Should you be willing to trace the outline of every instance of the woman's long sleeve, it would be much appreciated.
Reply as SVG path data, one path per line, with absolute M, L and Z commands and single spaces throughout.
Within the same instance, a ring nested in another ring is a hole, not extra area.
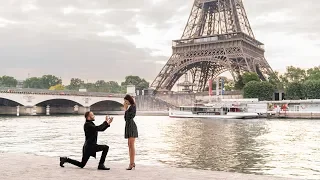
M 127 111 L 125 117 L 125 119 L 126 121 L 131 120 L 135 117 L 136 113 L 136 107 L 134 106 L 130 106 L 130 107 Z

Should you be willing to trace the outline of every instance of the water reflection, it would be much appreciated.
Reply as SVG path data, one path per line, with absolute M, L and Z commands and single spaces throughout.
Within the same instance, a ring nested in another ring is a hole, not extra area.
M 172 119 L 165 117 L 137 117 L 136 121 L 140 135 L 137 141 L 137 164 L 155 164 L 160 165 L 235 172 L 274 175 L 288 177 L 298 177 L 306 179 L 319 179 L 320 173 L 320 121 L 279 121 L 257 120 L 219 120 L 215 121 L 196 119 Z M 49 117 L 20 117 L 0 118 L 0 152 L 15 152 L 51 156 L 67 155 L 76 158 L 81 158 L 81 152 L 84 139 L 83 128 L 83 116 L 64 117 L 60 116 L 51 116 Z M 112 126 L 107 131 L 99 134 L 98 143 L 110 145 L 107 161 L 113 161 L 128 162 L 127 142 L 124 138 L 124 121 L 122 116 L 116 116 Z M 97 116 L 96 124 L 102 123 L 104 116 Z
M 249 123 L 251 122 L 232 122 L 223 120 L 221 121 L 199 120 L 183 120 L 181 121 L 177 121 L 175 125 L 166 129 L 166 135 L 169 137 L 167 141 L 168 144 L 175 144 L 175 147 L 169 152 L 175 157 L 181 157 L 177 162 L 174 161 L 164 162 L 170 164 L 176 164 L 182 167 L 189 167 L 203 169 L 207 169 L 223 171 L 250 172 L 254 169 L 256 164 L 264 164 L 259 148 L 255 148 L 260 145 L 255 141 L 255 137 L 269 132 L 264 123 L 244 126 L 243 124 Z

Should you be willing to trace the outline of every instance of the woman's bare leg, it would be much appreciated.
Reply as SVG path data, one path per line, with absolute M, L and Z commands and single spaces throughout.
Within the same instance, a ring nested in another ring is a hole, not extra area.
M 130 160 L 131 158 L 131 149 L 130 142 L 130 138 L 128 138 L 128 142 L 129 156 Z M 131 163 L 130 162 L 130 164 L 131 164 Z
M 130 164 L 133 164 L 135 161 L 135 138 L 129 138 L 129 145 L 130 153 L 129 151 L 130 155 Z

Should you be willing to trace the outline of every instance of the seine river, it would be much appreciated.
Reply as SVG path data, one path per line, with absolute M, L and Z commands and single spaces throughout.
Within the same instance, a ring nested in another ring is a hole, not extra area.
M 172 166 L 221 171 L 272 175 L 286 177 L 297 177 L 305 179 L 319 179 L 320 175 L 320 121 L 310 120 L 213 120 L 187 119 L 171 119 L 167 117 L 153 117 L 141 116 L 136 118 L 139 133 L 139 137 L 136 142 L 137 154 L 136 164 Z M 83 116 L 52 116 L 48 117 L 0 117 L 0 153 L 13 152 L 57 157 L 60 156 L 68 156 L 80 159 L 84 140 L 83 125 L 84 121 Z M 110 145 L 110 149 L 107 160 L 128 163 L 127 142 L 124 138 L 124 120 L 122 116 L 115 116 L 112 126 L 104 132 L 99 133 L 98 143 Z M 104 116 L 97 116 L 95 124 L 99 124 L 104 120 Z

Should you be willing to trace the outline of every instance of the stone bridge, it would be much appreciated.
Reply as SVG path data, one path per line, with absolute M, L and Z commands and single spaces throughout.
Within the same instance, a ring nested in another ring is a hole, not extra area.
M 104 111 L 120 111 L 122 106 L 124 94 L 97 93 L 93 93 L 72 91 L 55 91 L 35 89 L 0 89 L 0 114 L 34 115 L 39 114 L 82 114 L 86 111 L 90 110 L 99 112 Z

